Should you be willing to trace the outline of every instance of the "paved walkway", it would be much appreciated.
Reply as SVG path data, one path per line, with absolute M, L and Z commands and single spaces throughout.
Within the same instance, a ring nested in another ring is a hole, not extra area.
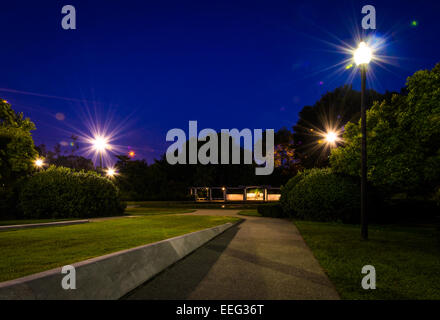
M 132 292 L 125 298 L 132 299 L 263 299 L 339 299 L 338 294 L 307 246 L 295 226 L 287 221 L 279 219 L 241 216 L 246 220 L 242 223 L 233 227 Z M 235 215 L 239 210 L 207 210 L 203 209 L 190 214 L 205 215 Z

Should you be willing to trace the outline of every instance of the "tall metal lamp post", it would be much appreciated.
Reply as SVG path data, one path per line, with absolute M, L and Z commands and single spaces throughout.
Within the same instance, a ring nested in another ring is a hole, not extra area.
M 361 75 L 361 132 L 362 136 L 361 145 L 361 236 L 363 240 L 368 240 L 368 227 L 367 204 L 367 157 L 366 114 L 365 99 L 366 75 L 367 67 L 372 58 L 372 49 L 364 42 L 360 42 L 358 48 L 354 52 L 353 57 L 356 64 L 360 67 Z

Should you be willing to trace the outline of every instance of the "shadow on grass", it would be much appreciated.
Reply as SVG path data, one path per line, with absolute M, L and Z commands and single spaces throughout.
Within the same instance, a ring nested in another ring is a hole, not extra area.
M 182 300 L 187 299 L 207 274 L 233 239 L 239 230 L 240 222 L 198 249 L 183 259 L 177 262 L 120 299 L 127 300 Z

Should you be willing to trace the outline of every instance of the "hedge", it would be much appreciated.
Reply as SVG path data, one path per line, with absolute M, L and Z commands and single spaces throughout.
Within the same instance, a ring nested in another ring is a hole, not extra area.
M 292 208 L 291 204 L 289 204 L 289 197 L 288 195 L 291 191 L 297 184 L 299 182 L 311 171 L 309 170 L 305 170 L 299 172 L 286 183 L 286 185 L 281 188 L 281 190 L 280 205 L 286 216 L 295 216 L 295 214 Z
M 125 206 L 120 200 L 119 191 L 112 181 L 91 171 L 85 172 L 83 171 L 75 172 L 68 168 L 51 166 L 47 170 L 36 173 L 24 184 L 20 194 L 20 207 L 25 218 L 75 218 L 98 217 L 119 215 L 124 212 Z
M 360 202 L 360 193 L 359 184 L 355 181 L 348 177 L 338 175 L 332 172 L 330 168 L 320 169 L 316 168 L 304 172 L 298 177 L 291 178 L 293 187 L 284 195 L 286 198 L 282 200 L 285 205 L 285 211 L 296 218 L 308 220 L 323 221 L 357 222 L 359 218 Z
M 266 217 L 281 218 L 285 218 L 289 216 L 284 213 L 279 203 L 268 203 L 266 204 L 261 204 L 257 206 L 257 210 L 262 216 Z
M 433 199 L 437 204 L 440 208 L 440 187 L 439 187 L 433 197 Z
M 5 186 L 1 186 L 0 184 L 0 220 L 12 219 L 16 218 L 17 215 L 16 202 L 17 204 L 16 193 L 13 188 L 8 188 Z

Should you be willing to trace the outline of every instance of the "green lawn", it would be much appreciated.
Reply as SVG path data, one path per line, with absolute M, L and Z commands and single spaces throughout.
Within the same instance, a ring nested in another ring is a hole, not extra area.
M 296 225 L 307 243 L 335 286 L 343 299 L 440 299 L 440 269 L 439 230 L 434 227 L 371 226 L 369 230 L 369 241 L 360 241 L 360 231 L 359 226 L 315 222 L 295 221 Z M 376 270 L 376 290 L 364 290 L 361 286 L 362 275 L 361 270 L 364 265 L 373 265 Z
M 184 201 L 126 201 L 127 205 L 137 205 L 142 207 L 151 208 L 169 208 L 204 209 L 255 209 L 260 204 L 256 203 L 250 203 L 240 202 L 234 203 L 226 202 L 206 202 Z
M 222 224 L 239 220 L 233 217 L 207 216 L 161 215 L 157 216 L 149 216 L 131 217 L 97 221 L 79 225 L 51 227 L 0 232 L 0 281 L 4 281 L 35 273 L 125 249 L 154 242 Z
M 196 211 L 195 209 L 177 208 L 153 208 L 139 207 L 135 207 L 133 208 L 128 208 L 125 210 L 125 214 L 132 215 L 147 215 L 145 216 L 152 215 L 176 214 L 189 213 Z
M 144 216 L 153 215 L 176 214 L 189 213 L 194 212 L 196 209 L 180 208 L 154 208 L 136 207 L 134 208 L 127 208 L 125 212 L 126 215 L 146 215 Z M 56 222 L 69 221 L 80 220 L 82 219 L 67 218 L 63 219 L 34 219 L 12 220 L 0 220 L 0 226 L 13 225 L 30 224 L 45 223 Z
M 13 220 L 0 220 L 0 226 L 13 225 L 29 224 L 44 223 L 54 222 L 69 221 L 80 220 L 78 219 L 71 218 L 67 219 L 33 219 Z
M 239 215 L 250 216 L 254 216 L 259 217 L 263 216 L 261 214 L 256 211 L 258 210 L 243 210 L 238 212 Z

